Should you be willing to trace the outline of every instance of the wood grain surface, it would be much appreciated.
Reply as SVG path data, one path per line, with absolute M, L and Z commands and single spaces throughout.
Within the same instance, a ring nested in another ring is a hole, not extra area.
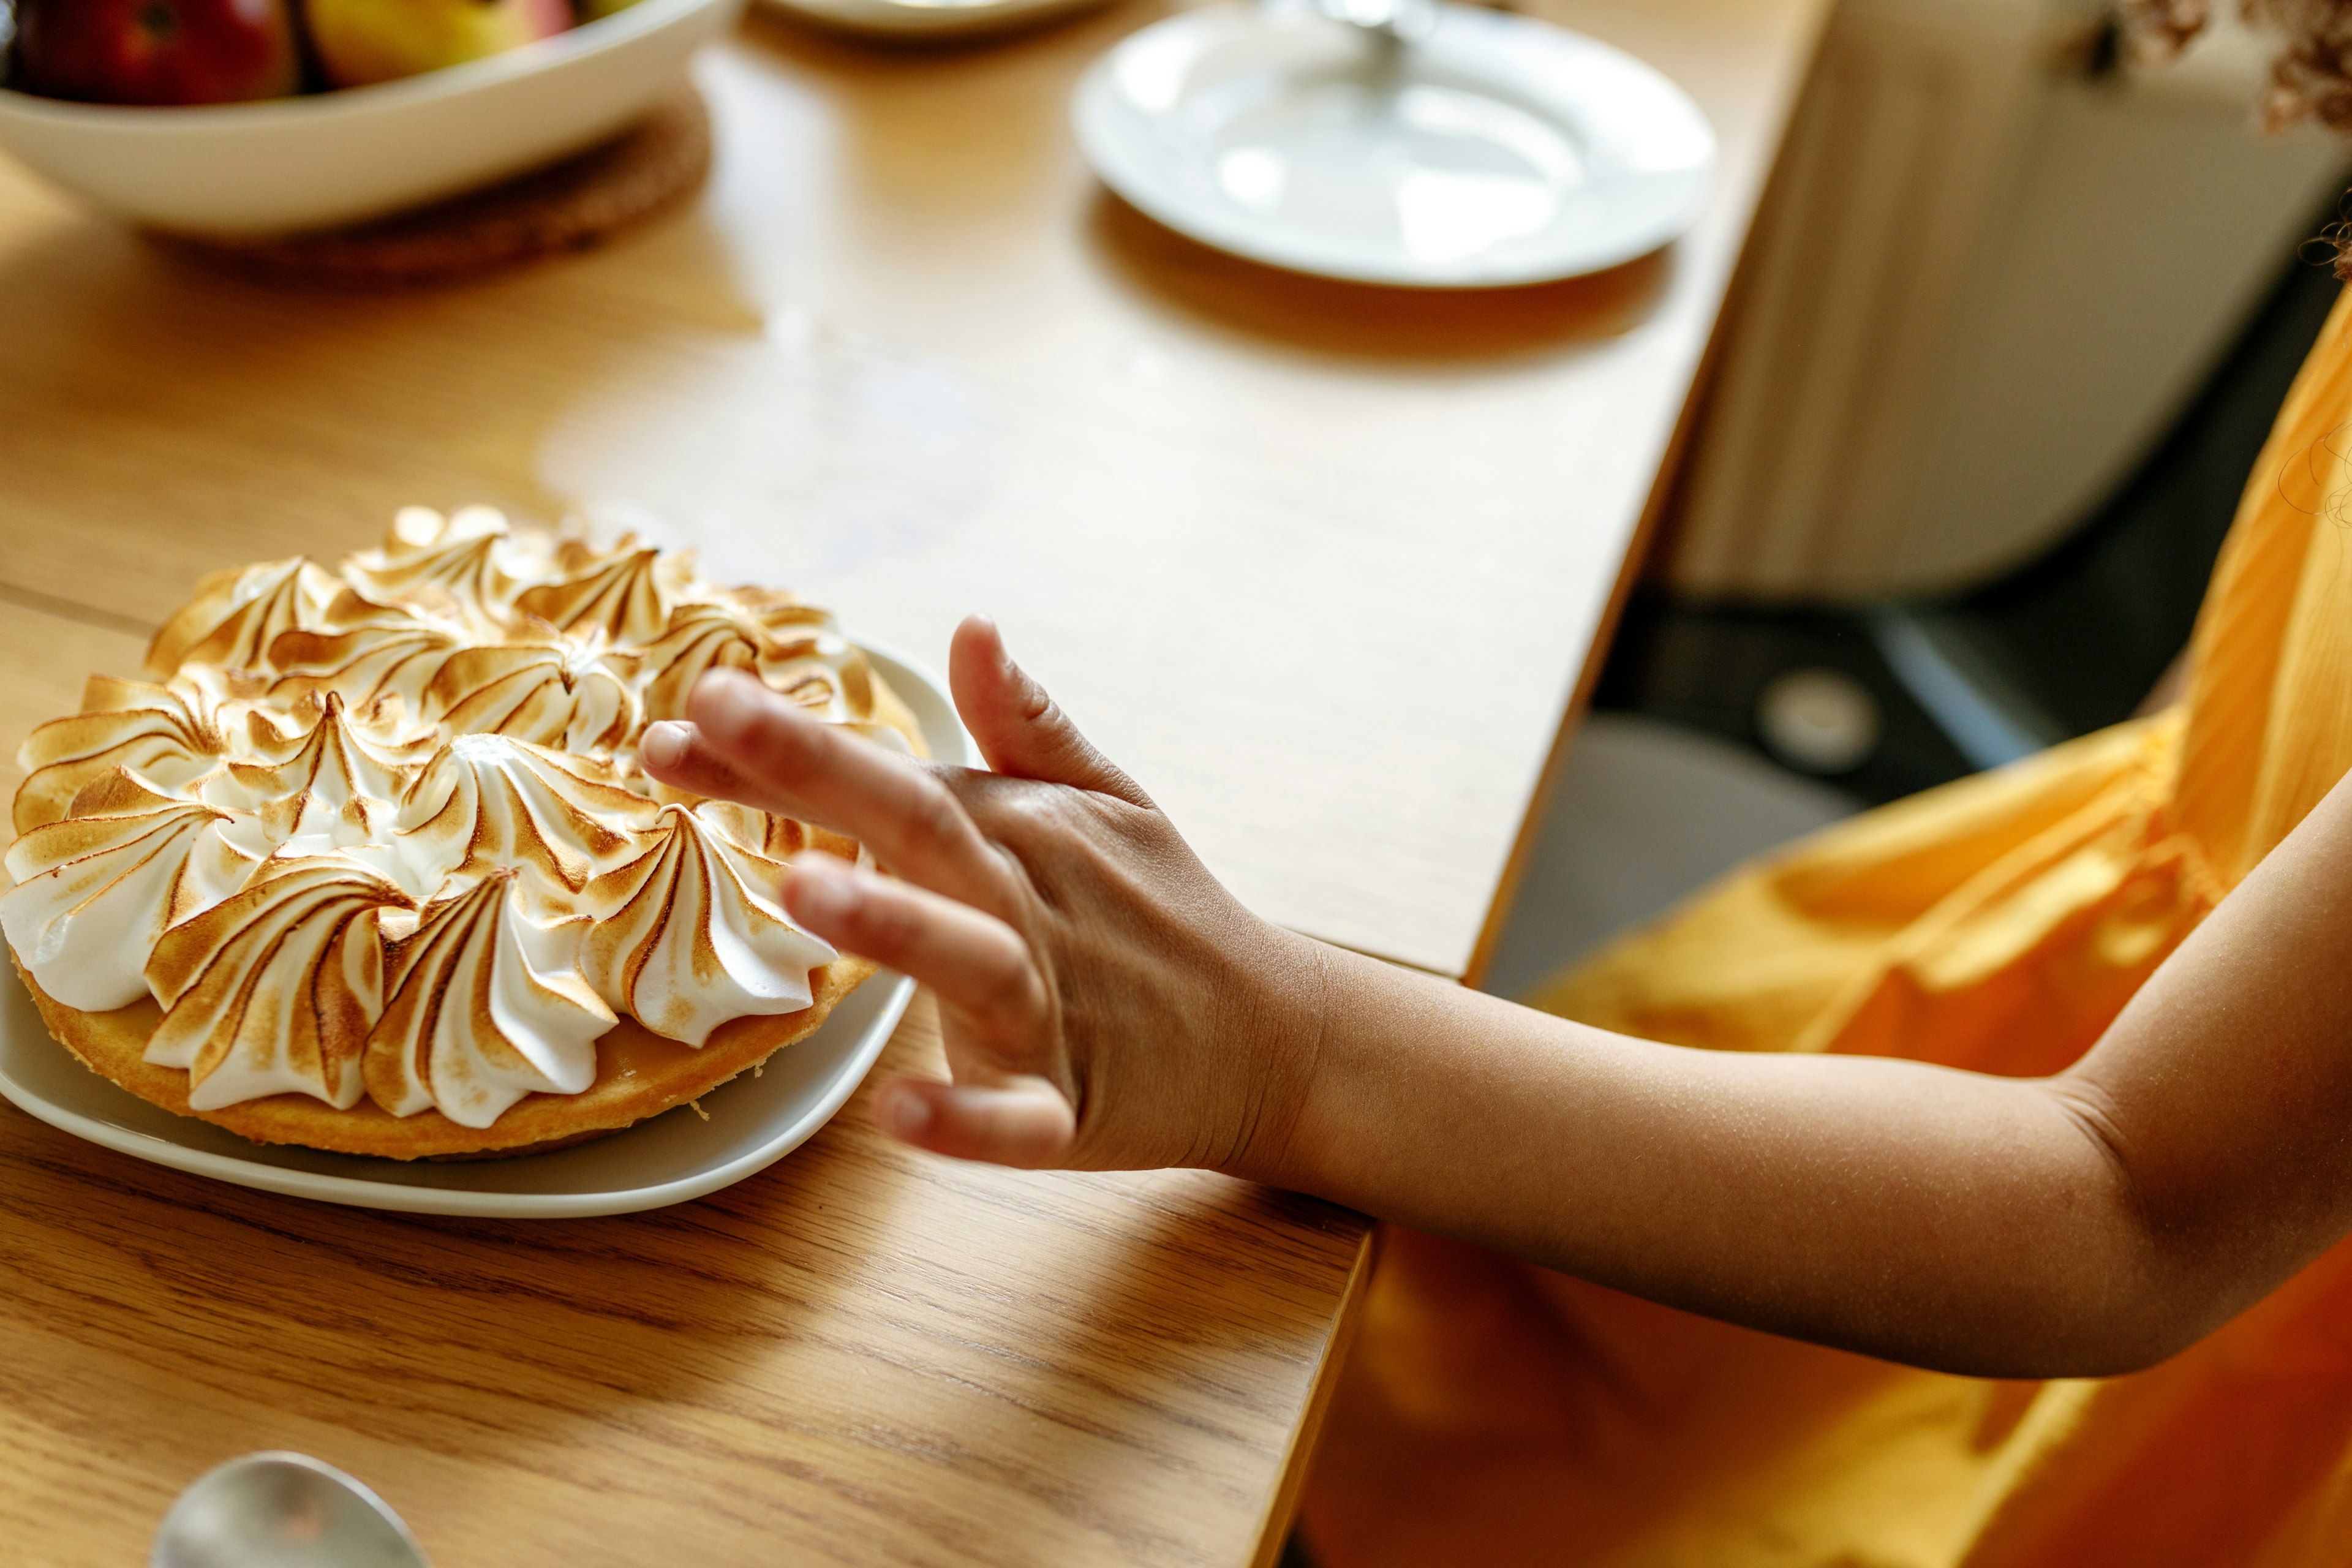
M 1068 92 L 1085 62 L 1158 9 L 1140 3 L 996 46 L 892 50 L 814 38 L 763 19 L 698 68 L 719 140 L 712 184 L 688 214 L 592 256 L 468 287 L 352 297 L 221 279 L 169 258 L 13 168 L 0 168 L 0 467 L 7 474 L 1 584 L 154 621 L 220 564 L 369 543 L 399 503 L 487 500 L 545 518 L 583 510 L 698 544 L 714 575 L 792 585 L 866 633 L 937 664 L 957 618 L 982 608 L 1100 742 L 1168 806 L 1218 873 L 1270 919 L 1445 975 L 1466 972 L 1688 395 L 1823 0 L 1543 0 L 1543 12 L 1643 54 L 1694 92 L 1725 150 L 1716 198 L 1686 240 L 1608 274 L 1549 286 L 1454 296 L 1325 283 L 1214 255 L 1121 208 L 1086 173 L 1066 130 Z
M 213 567 L 369 543 L 399 503 L 487 500 L 545 519 L 579 510 L 699 545 L 713 574 L 790 585 L 934 664 L 963 611 L 993 610 L 1021 653 L 1258 909 L 1294 927 L 1448 975 L 1471 965 L 1690 392 L 1824 0 L 1542 0 L 1539 10 L 1648 57 L 1694 92 L 1724 141 L 1722 180 L 1700 228 L 1668 252 L 1571 284 L 1457 297 L 1331 286 L 1220 257 L 1146 222 L 1091 183 L 1066 132 L 1067 92 L 1087 60 L 1162 8 L 1147 2 L 978 48 L 867 49 L 760 20 L 698 66 L 719 146 L 712 184 L 696 205 L 595 254 L 458 288 L 359 295 L 275 288 L 185 266 L 0 163 L 0 784 L 26 730 L 75 706 L 86 672 L 134 670 L 148 631 Z M 1361 1217 L 1196 1173 L 1070 1177 L 976 1169 L 902 1152 L 873 1133 L 861 1100 L 781 1166 L 706 1200 L 626 1219 L 511 1225 L 372 1215 L 227 1188 L 95 1149 L 0 1106 L 0 1561 L 74 1568 L 136 1563 L 168 1498 L 207 1465 L 249 1448 L 295 1447 L 360 1473 L 413 1521 L 440 1568 L 652 1563 L 1202 1564 L 1270 1563 L 1368 1265 Z M 885 1063 L 937 1068 L 936 1026 L 919 1004 Z
M 0 1106 L 0 1556 L 29 1567 L 136 1564 L 173 1494 L 212 1463 L 255 1449 L 292 1447 L 361 1475 L 404 1515 L 438 1568 L 569 1568 L 791 1563 L 1242 1563 L 1249 1561 L 1360 1248 L 1361 1221 L 1330 1206 L 1193 1172 L 1137 1176 L 1035 1175 L 946 1164 L 905 1152 L 873 1131 L 862 1099 L 780 1166 L 709 1198 L 652 1214 L 565 1223 L 464 1221 L 345 1210 L 232 1188 L 94 1148 Z M 937 1027 L 924 1002 L 890 1047 L 884 1066 L 937 1070 Z

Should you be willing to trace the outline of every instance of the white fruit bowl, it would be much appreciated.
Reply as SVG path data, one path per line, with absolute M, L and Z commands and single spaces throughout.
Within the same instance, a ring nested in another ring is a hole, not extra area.
M 0 146 L 47 178 L 102 208 L 137 223 L 180 232 L 226 237 L 278 234 L 348 224 L 443 199 L 540 166 L 593 144 L 646 111 L 680 79 L 693 49 L 733 24 L 744 0 L 641 0 L 630 9 L 494 57 L 381 85 L 249 103 L 186 107 L 122 107 L 63 101 L 0 89 Z

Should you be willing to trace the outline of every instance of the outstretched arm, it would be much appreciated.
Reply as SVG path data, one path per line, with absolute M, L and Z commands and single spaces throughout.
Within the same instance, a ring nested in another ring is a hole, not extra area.
M 957 702 L 993 773 L 912 765 L 807 719 L 745 676 L 715 671 L 695 691 L 690 724 L 656 726 L 643 748 L 648 768 L 675 784 L 822 822 L 866 841 L 892 879 L 803 857 L 785 891 L 792 913 L 832 942 L 916 974 L 938 993 L 953 1081 L 886 1084 L 877 1112 L 898 1137 L 938 1152 L 1029 1166 L 1204 1166 L 1306 1191 L 1716 1317 L 1921 1364 L 1991 1375 L 2105 1374 L 2161 1360 L 2249 1305 L 2352 1227 L 2352 786 L 2340 785 L 2161 969 L 2083 1062 L 2054 1079 L 2006 1079 L 1889 1059 L 1709 1053 L 1633 1039 L 1564 1021 L 1286 933 L 1247 912 L 1213 879 L 1138 785 L 1097 754 L 977 619 L 959 629 L 950 669 Z

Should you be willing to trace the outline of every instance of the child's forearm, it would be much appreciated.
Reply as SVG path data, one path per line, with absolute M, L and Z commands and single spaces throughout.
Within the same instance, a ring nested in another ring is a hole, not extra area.
M 2168 1291 L 2125 1187 L 2095 1131 L 2044 1083 L 1983 1077 L 1902 1061 L 1705 1052 L 1623 1038 L 1335 951 L 1327 988 L 1327 1022 L 1300 1117 L 1249 1173 L 1412 1225 L 1472 1239 L 1597 1281 L 1754 1326 L 1950 1370 L 2000 1375 L 2115 1371 L 2157 1360 L 2177 1347 Z
M 1607 1284 L 1756 1326 L 1952 1370 L 2017 1375 L 2112 1372 L 2148 1363 L 2196 1340 L 2287 1278 L 2352 1226 L 2352 782 L 2339 784 L 2159 969 L 2082 1062 L 2053 1080 L 2008 1079 L 1890 1059 L 1690 1051 L 1589 1029 L 1344 953 L 1329 953 L 1320 1040 L 1300 1110 L 1265 1173 L 1389 1217 L 1478 1240 Z

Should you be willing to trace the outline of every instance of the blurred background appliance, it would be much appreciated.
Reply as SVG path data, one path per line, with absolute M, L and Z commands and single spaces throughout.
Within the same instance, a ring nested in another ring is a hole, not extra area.
M 2147 453 L 2250 319 L 2288 253 L 2341 184 L 2343 146 L 2315 127 L 2266 138 L 2250 121 L 2265 71 L 2265 49 L 2221 0 L 2213 29 L 2172 66 L 2143 73 L 2125 66 L 2112 21 L 2053 0 L 1843 0 L 1832 17 L 1748 256 L 1664 576 L 1678 595 L 1758 601 L 1845 602 L 1970 588 L 2029 560 L 2077 527 Z

